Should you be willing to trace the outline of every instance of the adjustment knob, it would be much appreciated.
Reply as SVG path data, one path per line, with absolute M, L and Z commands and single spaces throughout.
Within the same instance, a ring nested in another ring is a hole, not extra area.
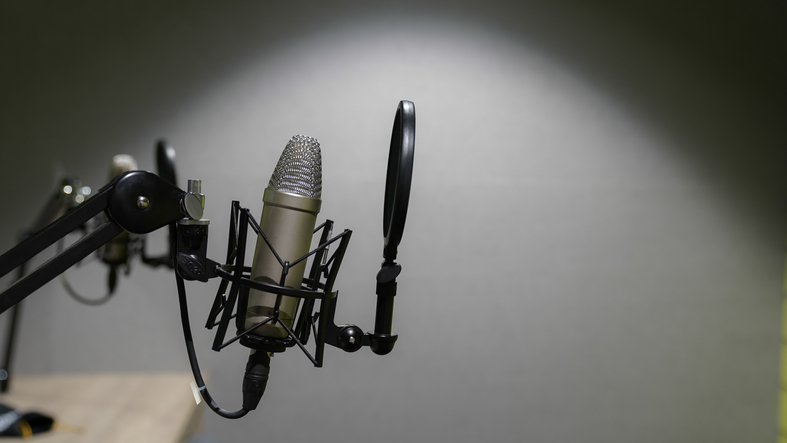
M 338 338 L 338 343 L 340 348 L 348 352 L 354 352 L 362 347 L 363 335 L 363 331 L 358 327 L 354 325 L 349 325 L 341 329 Z

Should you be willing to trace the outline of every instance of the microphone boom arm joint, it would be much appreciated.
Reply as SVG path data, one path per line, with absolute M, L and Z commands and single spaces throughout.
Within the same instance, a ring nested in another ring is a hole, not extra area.
M 139 234 L 145 234 L 185 217 L 197 220 L 202 217 L 202 209 L 193 204 L 192 194 L 183 191 L 154 174 L 146 171 L 131 171 L 118 176 L 82 204 L 37 232 L 15 247 L 0 256 L 0 278 L 17 268 L 103 211 L 109 219 L 98 228 L 23 278 L 15 282 L 0 294 L 0 313 L 4 312 L 124 231 Z

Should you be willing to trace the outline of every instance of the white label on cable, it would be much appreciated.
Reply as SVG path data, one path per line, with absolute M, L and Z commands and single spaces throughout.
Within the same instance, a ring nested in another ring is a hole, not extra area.
M 191 380 L 190 385 L 195 401 L 197 405 L 201 403 L 201 397 L 199 391 L 202 390 L 198 388 L 195 382 L 196 381 Z

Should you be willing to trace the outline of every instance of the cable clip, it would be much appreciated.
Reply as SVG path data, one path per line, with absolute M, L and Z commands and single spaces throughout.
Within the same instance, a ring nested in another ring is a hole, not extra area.
M 204 386 L 198 387 L 195 381 L 191 380 L 190 385 L 195 401 L 197 405 L 201 403 L 202 399 L 200 393 L 202 391 L 206 389 L 206 387 Z

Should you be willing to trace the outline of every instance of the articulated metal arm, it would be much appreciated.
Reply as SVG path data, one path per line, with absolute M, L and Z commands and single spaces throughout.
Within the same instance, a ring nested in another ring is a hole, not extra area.
M 0 257 L 0 278 L 20 266 L 69 233 L 103 211 L 107 214 L 108 221 L 64 251 L 25 277 L 17 281 L 0 294 L 0 314 L 5 311 L 94 251 L 124 231 L 139 234 L 148 233 L 184 217 L 198 219 L 202 217 L 202 200 L 199 194 L 185 192 L 156 175 L 145 171 L 132 171 L 119 176 L 78 207 L 33 235 Z

